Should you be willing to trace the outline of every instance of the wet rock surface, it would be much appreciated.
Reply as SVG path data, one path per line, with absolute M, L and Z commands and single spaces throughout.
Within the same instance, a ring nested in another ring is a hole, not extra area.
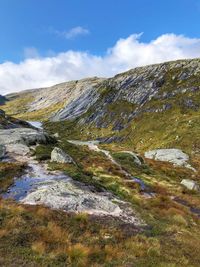
M 64 179 L 54 180 L 54 179 L 37 184 L 35 189 L 26 196 L 25 198 L 21 199 L 22 203 L 34 205 L 39 204 L 44 204 L 44 205 L 54 209 L 61 209 L 66 211 L 75 212 L 85 212 L 89 214 L 98 215 L 105 215 L 114 217 L 127 223 L 132 223 L 136 225 L 143 225 L 142 221 L 138 218 L 129 205 L 125 202 L 123 202 L 116 198 L 111 194 L 107 192 L 96 192 L 94 188 L 86 186 L 83 184 L 76 182 L 69 178 L 68 179 Z

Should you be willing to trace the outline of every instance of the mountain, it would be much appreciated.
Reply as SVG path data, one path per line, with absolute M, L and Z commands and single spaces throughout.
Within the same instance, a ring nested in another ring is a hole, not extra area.
M 3 107 L 8 113 L 23 118 L 45 120 L 49 119 L 53 122 L 58 122 L 63 121 L 62 125 L 66 124 L 67 128 L 71 127 L 69 134 L 78 139 L 93 139 L 102 138 L 108 142 L 115 141 L 121 141 L 126 148 L 130 146 L 137 151 L 144 151 L 148 149 L 160 147 L 179 147 L 189 152 L 193 149 L 199 151 L 199 129 L 200 85 L 200 59 L 193 59 L 191 60 L 182 60 L 136 68 L 108 79 L 92 78 L 64 83 L 47 88 L 32 90 L 6 96 L 8 101 Z M 189 136 L 193 136 L 192 140 Z
M 199 266 L 200 258 L 200 134 L 200 59 L 170 62 L 133 69 L 107 79 L 94 77 L 60 84 L 47 88 L 40 88 L 7 95 L 0 111 L 0 192 L 3 192 L 0 207 L 0 266 L 150 266 Z

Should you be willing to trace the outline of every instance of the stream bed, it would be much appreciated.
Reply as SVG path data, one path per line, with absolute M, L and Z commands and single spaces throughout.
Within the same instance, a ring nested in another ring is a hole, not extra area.
M 111 193 L 105 190 L 97 191 L 94 187 L 75 181 L 65 173 L 58 171 L 49 171 L 47 164 L 39 163 L 27 152 L 27 155 L 20 154 L 19 145 L 23 146 L 23 149 L 26 145 L 24 143 L 20 144 L 9 144 L 9 148 L 13 146 L 12 152 L 8 153 L 8 161 L 13 161 L 26 163 L 27 167 L 24 174 L 20 177 L 15 179 L 14 182 L 2 196 L 7 199 L 10 198 L 20 202 L 20 203 L 32 205 L 43 205 L 55 209 L 60 209 L 69 212 L 75 212 L 77 213 L 82 212 L 94 215 L 102 216 L 113 217 L 123 222 L 133 224 L 136 226 L 144 226 L 145 224 L 139 217 L 128 202 L 122 201 Z M 29 122 L 33 126 L 39 129 L 40 133 L 42 133 L 42 124 L 37 122 Z M 98 146 L 91 142 L 90 145 L 99 151 Z M 109 157 L 106 150 L 104 153 Z M 29 151 L 28 146 L 26 151 Z

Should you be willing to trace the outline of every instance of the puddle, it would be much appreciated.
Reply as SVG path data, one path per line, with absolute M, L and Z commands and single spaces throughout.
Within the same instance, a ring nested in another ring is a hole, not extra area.
M 43 125 L 42 122 L 36 121 L 27 121 L 30 125 L 34 127 L 42 130 L 43 129 Z
M 69 177 L 65 175 L 59 173 L 51 174 L 46 171 L 45 167 L 34 162 L 29 164 L 25 174 L 20 177 L 21 178 L 16 178 L 12 186 L 9 187 L 6 193 L 2 194 L 3 198 L 11 198 L 17 200 L 15 201 L 19 201 L 26 197 L 29 193 L 37 188 L 41 183 L 46 182 L 53 180 L 64 180 L 68 181 Z

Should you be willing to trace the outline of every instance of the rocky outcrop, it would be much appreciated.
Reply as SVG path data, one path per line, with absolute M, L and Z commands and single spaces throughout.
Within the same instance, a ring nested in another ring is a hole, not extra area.
M 3 159 L 6 155 L 9 158 L 14 159 L 16 155 L 20 155 L 18 156 L 22 157 L 30 153 L 30 146 L 38 144 L 46 144 L 50 142 L 52 142 L 52 138 L 48 136 L 45 132 L 30 128 L 17 128 L 13 129 L 7 129 L 1 130 L 0 128 L 0 143 L 3 148 L 2 153 L 0 151 L 0 153 Z
M 0 111 L 0 129 L 10 129 L 26 127 L 28 128 L 31 127 L 27 122 L 20 120 L 17 119 L 10 116 L 6 115 L 5 111 L 1 110 Z
M 74 161 L 71 156 L 66 153 L 61 149 L 57 147 L 55 147 L 51 153 L 51 160 L 52 162 L 63 163 L 74 163 Z
M 186 86 L 181 85 L 183 81 L 188 81 L 192 78 L 200 74 L 200 60 L 196 59 L 194 60 L 184 60 L 153 65 L 137 68 L 118 75 L 112 78 L 104 80 L 100 82 L 90 90 L 85 89 L 82 94 L 79 95 L 69 103 L 66 104 L 53 118 L 53 120 L 63 120 L 80 118 L 79 124 L 95 124 L 96 127 L 101 128 L 106 128 L 113 124 L 113 131 L 120 131 L 126 127 L 130 121 L 144 113 L 161 113 L 173 108 L 173 103 L 166 101 L 180 95 L 186 95 L 185 100 L 178 104 L 188 109 L 198 109 L 198 105 L 187 97 L 187 93 L 191 92 L 196 95 L 200 90 L 200 86 L 193 86 L 192 81 L 190 86 Z M 154 106 L 156 100 L 160 101 Z M 163 99 L 167 103 L 161 103 Z M 86 113 L 87 111 L 87 116 L 81 116 Z M 173 83 L 174 88 L 170 89 Z M 184 80 L 182 78 L 184 73 Z
M 0 143 L 5 145 L 16 144 L 23 144 L 28 146 L 33 145 L 40 144 L 44 144 L 49 142 L 50 138 L 45 132 L 29 128 L 15 128 L 17 129 L 12 129 L 0 130 Z
M 179 149 L 176 149 L 172 148 L 174 149 L 158 149 L 146 152 L 145 153 L 145 157 L 151 159 L 152 159 L 160 161 L 164 161 L 172 163 L 177 166 L 181 166 L 189 168 L 193 170 L 194 170 L 188 162 L 190 157 Z
M 94 188 L 93 189 L 81 183 L 75 182 L 69 179 L 68 181 L 62 180 L 50 180 L 42 184 L 38 185 L 36 189 L 31 192 L 25 197 L 21 201 L 22 203 L 34 205 L 41 204 L 50 207 L 54 209 L 61 209 L 70 212 L 77 212 L 75 213 L 84 212 L 89 214 L 93 214 L 101 216 L 111 216 L 124 222 L 133 224 L 137 226 L 145 226 L 144 222 L 136 215 L 128 203 L 121 201 L 113 196 L 111 193 L 105 192 L 96 192 Z
M 188 189 L 190 190 L 199 191 L 199 186 L 195 181 L 188 179 L 184 179 L 181 181 L 181 185 L 182 185 Z
M 7 154 L 12 155 L 13 153 L 19 155 L 23 156 L 28 154 L 30 152 L 29 147 L 30 146 L 38 144 L 46 144 L 55 140 L 51 137 L 41 129 L 38 129 L 34 127 L 30 124 L 24 121 L 16 119 L 12 117 L 6 115 L 4 111 L 0 110 L 0 159 L 3 159 L 6 155 Z
M 112 124 L 115 131 L 121 131 L 131 120 L 144 113 L 161 113 L 173 108 L 173 97 L 185 96 L 185 100 L 175 104 L 190 109 L 197 110 L 200 105 L 196 103 L 188 97 L 188 93 L 196 94 L 200 91 L 200 87 L 196 85 L 192 79 L 198 79 L 200 72 L 200 59 L 193 59 L 191 60 L 182 60 L 147 66 L 133 69 L 124 73 L 119 74 L 112 78 L 107 79 L 103 79 L 95 77 L 76 81 L 72 81 L 60 84 L 48 88 L 36 89 L 6 96 L 11 104 L 13 100 L 21 98 L 27 99 L 27 103 L 23 110 L 30 112 L 49 108 L 50 113 L 46 115 L 55 121 L 80 118 L 79 123 L 95 124 L 96 127 L 104 128 Z M 120 107 L 113 109 L 114 105 Z M 154 105 L 156 100 L 160 101 Z M 52 112 L 51 107 L 54 107 Z

